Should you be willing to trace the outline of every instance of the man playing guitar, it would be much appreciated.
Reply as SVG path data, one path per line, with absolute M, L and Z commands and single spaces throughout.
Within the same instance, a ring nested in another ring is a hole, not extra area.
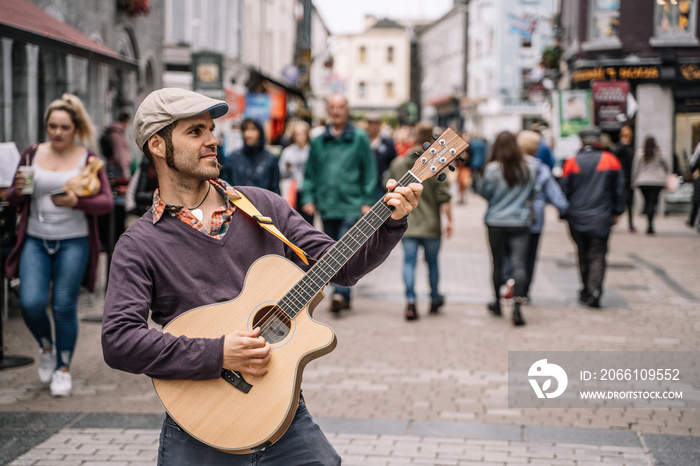
M 209 381 L 222 378 L 222 370 L 252 382 L 253 392 L 273 375 L 279 356 L 253 319 L 247 327 L 226 330 L 226 322 L 208 322 L 220 332 L 213 337 L 187 337 L 148 327 L 148 318 L 164 326 L 187 311 L 233 300 L 240 295 L 244 287 L 258 289 L 263 302 L 266 289 L 275 284 L 263 282 L 273 273 L 258 274 L 263 283 L 254 283 L 246 273 L 263 256 L 278 255 L 305 271 L 310 268 L 284 243 L 264 230 L 232 202 L 243 195 L 294 244 L 316 259 L 335 245 L 335 241 L 309 224 L 278 195 L 255 187 L 233 187 L 218 178 L 220 167 L 216 158 L 217 139 L 214 135 L 214 120 L 227 112 L 228 104 L 187 90 L 166 88 L 152 92 L 144 100 L 134 116 L 135 141 L 156 168 L 159 187 L 154 194 L 152 207 L 121 236 L 114 251 L 103 317 L 102 344 L 105 361 L 113 368 L 167 381 Z M 167 414 L 160 439 L 158 464 L 168 465 L 205 464 L 209 465 L 340 464 L 340 458 L 309 414 L 301 397 L 292 421 L 282 436 L 244 453 L 218 448 L 196 439 L 184 425 Z M 423 186 L 415 181 L 401 187 L 391 179 L 384 202 L 393 209 L 389 219 L 381 225 L 330 280 L 349 287 L 384 261 L 406 230 L 406 216 L 417 205 Z M 254 418 L 256 408 L 251 406 L 249 414 L 234 420 L 246 429 L 247 418 Z

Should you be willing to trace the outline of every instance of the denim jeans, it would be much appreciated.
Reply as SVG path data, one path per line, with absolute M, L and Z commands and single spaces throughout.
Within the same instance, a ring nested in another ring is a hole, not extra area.
M 510 248 L 511 256 L 511 261 L 515 283 L 514 297 L 525 297 L 525 287 L 528 280 L 526 262 L 530 231 L 528 227 L 510 227 L 488 226 L 488 232 L 489 242 L 492 254 L 492 279 L 493 283 L 495 300 L 498 301 L 500 288 L 505 282 L 503 275 L 503 265 L 507 247 Z
M 529 297 L 529 293 L 532 282 L 534 278 L 534 273 L 537 256 L 538 247 L 541 233 L 530 233 L 526 261 L 526 266 L 527 276 L 524 287 L 523 296 Z M 506 280 L 512 278 L 514 279 L 510 247 L 507 245 L 503 263 L 504 263 L 503 272 L 503 279 Z
M 293 422 L 283 436 L 275 443 L 263 451 L 242 455 L 224 453 L 196 440 L 180 428 L 170 417 L 166 416 L 161 433 L 158 458 L 158 466 L 169 466 L 203 465 L 212 466 L 223 465 L 238 466 L 309 465 L 328 466 L 341 464 L 341 459 L 320 429 L 314 422 L 303 401 L 301 399 Z
M 52 290 L 51 299 L 55 333 L 55 347 L 57 354 L 57 369 L 63 366 L 69 366 L 76 343 L 78 330 L 77 309 L 78 296 L 89 258 L 89 245 L 87 237 L 64 240 L 44 240 L 28 236 L 23 247 L 19 268 L 20 288 L 19 295 L 21 312 L 26 325 L 41 347 L 48 347 L 54 344 L 47 309 L 50 288 Z M 49 286 L 53 280 L 53 287 Z
M 415 271 L 419 246 L 423 247 L 424 254 L 428 267 L 432 302 L 438 302 L 440 298 L 438 289 L 439 277 L 438 257 L 441 241 L 440 237 L 434 238 L 404 237 L 402 240 L 404 251 L 404 257 L 403 276 L 406 292 L 406 298 L 409 303 L 416 303 L 416 298 L 414 286 L 415 282 Z
M 323 224 L 324 232 L 333 239 L 337 241 L 357 222 L 358 218 L 343 218 L 341 219 L 333 219 L 323 220 Z M 342 296 L 345 301 L 349 302 L 351 297 L 350 288 L 337 285 L 334 285 L 334 294 L 338 294 Z

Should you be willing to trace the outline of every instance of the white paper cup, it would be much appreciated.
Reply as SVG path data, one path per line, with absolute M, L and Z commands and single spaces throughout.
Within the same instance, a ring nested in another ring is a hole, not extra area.
M 26 180 L 26 186 L 21 190 L 22 194 L 28 195 L 32 195 L 34 190 L 34 166 L 21 166 L 17 168 L 19 172 L 23 173 Z

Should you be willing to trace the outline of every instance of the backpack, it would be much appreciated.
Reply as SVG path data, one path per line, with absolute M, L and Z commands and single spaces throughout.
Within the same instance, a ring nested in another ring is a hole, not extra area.
M 106 127 L 103 132 L 99 139 L 99 145 L 102 155 L 107 161 L 111 161 L 113 157 L 113 149 L 110 134 L 111 136 L 111 132 L 109 128 L 110 127 Z

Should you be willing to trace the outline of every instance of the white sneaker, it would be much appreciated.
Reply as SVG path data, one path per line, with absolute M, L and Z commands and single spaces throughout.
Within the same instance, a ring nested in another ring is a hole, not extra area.
M 58 396 L 70 396 L 72 389 L 72 377 L 69 372 L 65 372 L 61 370 L 57 370 L 53 372 L 53 376 L 50 387 L 51 395 L 55 397 Z
M 49 352 L 45 352 L 42 350 L 40 350 L 41 354 L 40 355 L 38 370 L 38 373 L 40 381 L 45 384 L 49 384 L 51 382 L 53 373 L 55 370 L 57 361 L 56 358 L 56 354 L 55 349 Z

